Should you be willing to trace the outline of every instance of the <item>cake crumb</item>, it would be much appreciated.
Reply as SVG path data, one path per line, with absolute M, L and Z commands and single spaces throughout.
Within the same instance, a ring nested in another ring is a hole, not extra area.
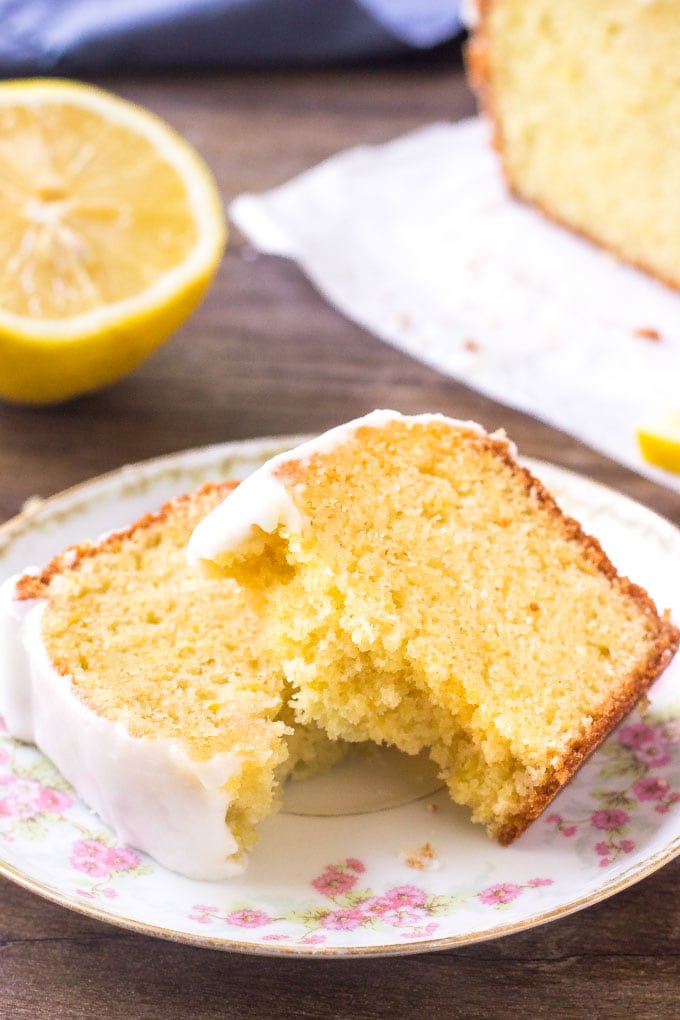
M 472 339 L 466 339 L 463 344 L 463 348 L 467 351 L 473 353 L 477 353 L 480 349 L 480 345 L 476 340 Z
M 634 330 L 634 335 L 640 338 L 646 339 L 657 342 L 662 340 L 661 333 L 656 329 L 652 327 L 639 327 Z
M 410 315 L 408 313 L 402 312 L 397 317 L 398 324 L 401 328 L 406 329 L 410 328 L 412 324 L 412 320 Z
M 529 609 L 533 612 L 538 612 L 540 611 L 540 607 L 538 603 L 534 601 L 532 601 L 529 606 Z
M 405 850 L 400 853 L 400 859 L 406 866 L 414 870 L 422 871 L 435 869 L 441 866 L 434 849 L 430 843 L 426 842 L 420 848 L 410 848 Z
M 433 814 L 438 812 L 439 808 L 437 807 L 439 806 L 434 803 L 428 803 L 426 807 L 426 809 L 428 812 Z

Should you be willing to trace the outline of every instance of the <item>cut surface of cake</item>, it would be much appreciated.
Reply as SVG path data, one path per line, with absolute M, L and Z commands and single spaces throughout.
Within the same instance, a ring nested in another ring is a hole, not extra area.
M 479 0 L 477 24 L 469 48 L 470 75 L 494 124 L 496 144 L 509 185 L 516 194 L 541 208 L 545 213 L 676 288 L 680 288 L 680 198 L 677 169 L 680 162 L 680 7 L 676 0 L 570 0 L 569 4 L 546 0 Z
M 269 645 L 293 689 L 298 720 L 319 724 L 332 738 L 387 743 L 413 755 L 428 747 L 452 794 L 500 843 L 508 844 L 526 828 L 670 661 L 679 641 L 678 630 L 657 611 L 646 592 L 618 574 L 597 542 L 561 511 L 544 486 L 516 461 L 513 445 L 501 434 L 488 434 L 477 425 L 433 415 L 409 417 L 379 410 L 274 459 L 244 482 L 198 526 L 189 543 L 189 561 L 242 584 L 254 612 L 266 612 Z
M 261 622 L 235 583 L 201 577 L 186 564 L 186 545 L 193 528 L 236 484 L 206 485 L 191 495 L 178 498 L 124 530 L 67 550 L 40 572 L 29 572 L 5 582 L 0 591 L 0 709 L 13 736 L 36 743 L 71 783 L 82 799 L 113 827 L 120 839 L 150 854 L 161 864 L 191 877 L 216 880 L 238 872 L 255 840 L 257 824 L 277 808 L 281 781 L 299 764 L 308 769 L 330 765 L 341 751 L 314 728 L 298 728 L 292 748 L 288 693 L 281 672 L 265 665 L 266 653 L 260 644 Z

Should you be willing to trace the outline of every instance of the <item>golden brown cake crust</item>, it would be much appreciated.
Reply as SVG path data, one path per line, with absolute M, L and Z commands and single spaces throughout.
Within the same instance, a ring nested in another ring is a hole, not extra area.
M 680 631 L 670 620 L 668 613 L 660 617 L 654 602 L 645 590 L 619 574 L 596 538 L 587 534 L 576 520 L 564 514 L 551 494 L 529 470 L 517 464 L 508 452 L 506 444 L 491 439 L 496 451 L 513 471 L 522 476 L 528 493 L 532 493 L 556 520 L 561 520 L 567 537 L 579 543 L 585 556 L 622 592 L 629 596 L 654 625 L 657 631 L 655 643 L 644 666 L 631 676 L 629 683 L 610 705 L 608 711 L 596 719 L 583 742 L 574 748 L 547 784 L 533 792 L 524 812 L 516 817 L 497 834 L 500 844 L 507 845 L 515 839 L 535 820 L 614 728 L 635 705 L 669 664 L 680 645 Z
M 487 115 L 492 126 L 492 144 L 497 153 L 501 169 L 509 190 L 514 197 L 529 204 L 550 220 L 600 248 L 607 250 L 621 261 L 645 273 L 674 290 L 680 290 L 680 277 L 672 277 L 664 274 L 645 262 L 631 259 L 615 246 L 604 242 L 584 229 L 575 226 L 545 204 L 526 197 L 510 171 L 504 151 L 503 129 L 495 96 L 495 87 L 488 29 L 490 12 L 494 4 L 504 0 L 475 0 L 478 17 L 476 26 L 470 28 L 470 34 L 466 47 L 465 56 L 469 81 L 477 94 L 482 111 Z
M 542 787 L 534 791 L 523 812 L 502 828 L 497 837 L 501 845 L 508 845 L 524 832 L 575 774 L 615 727 L 644 695 L 654 681 L 669 664 L 680 644 L 680 633 L 667 617 L 661 618 L 657 642 L 644 667 L 632 676 L 629 684 L 610 705 L 608 711 L 595 721 L 583 743 L 572 749 L 569 756 L 555 772 L 550 781 Z M 638 589 L 645 599 L 652 602 L 642 589 Z
M 56 575 L 68 569 L 76 569 L 83 560 L 96 555 L 105 550 L 114 550 L 125 540 L 148 529 L 161 525 L 176 514 L 178 510 L 213 494 L 225 498 L 239 483 L 235 481 L 225 481 L 218 483 L 208 482 L 192 493 L 180 495 L 167 502 L 157 511 L 148 513 L 126 528 L 114 531 L 99 541 L 79 543 L 69 547 L 53 558 L 39 574 L 24 574 L 18 579 L 16 587 L 16 600 L 21 601 L 47 597 L 50 583 Z

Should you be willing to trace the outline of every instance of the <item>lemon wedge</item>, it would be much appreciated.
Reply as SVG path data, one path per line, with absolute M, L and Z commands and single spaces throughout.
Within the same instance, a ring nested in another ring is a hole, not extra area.
M 53 403 L 107 385 L 133 369 L 194 311 L 219 265 L 226 238 L 224 214 L 213 176 L 193 148 L 158 117 L 140 107 L 91 86 L 68 81 L 38 79 L 0 82 L 0 397 L 32 404 Z
M 676 473 L 680 473 L 680 408 L 650 421 L 641 423 L 636 427 L 636 433 L 641 453 L 644 459 L 651 464 Z

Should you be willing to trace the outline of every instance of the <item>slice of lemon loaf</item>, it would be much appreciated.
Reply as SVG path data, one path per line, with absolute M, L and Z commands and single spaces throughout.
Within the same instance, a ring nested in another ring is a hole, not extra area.
M 196 878 L 218 879 L 241 870 L 244 852 L 254 843 L 257 824 L 277 808 L 281 780 L 299 763 L 308 768 L 330 764 L 340 751 L 313 727 L 296 733 L 293 754 L 288 753 L 287 688 L 280 672 L 265 664 L 266 655 L 260 643 L 261 623 L 236 584 L 199 576 L 186 565 L 186 544 L 193 528 L 235 485 L 206 485 L 192 495 L 176 499 L 124 531 L 66 550 L 39 573 L 26 573 L 5 583 L 0 592 L 0 648 L 4 660 L 0 676 L 0 706 L 11 734 L 38 744 L 91 807 L 114 828 L 120 839 L 154 856 L 162 865 Z
M 386 742 L 412 754 L 429 747 L 453 795 L 503 844 L 510 842 L 531 822 L 669 662 L 680 636 L 673 624 L 658 615 L 649 595 L 617 573 L 597 542 L 561 511 L 550 494 L 514 457 L 514 448 L 502 434 L 489 435 L 476 425 L 430 415 L 407 418 L 393 412 L 375 412 L 273 460 L 249 478 L 200 524 L 190 540 L 189 557 L 239 579 L 254 606 L 269 605 L 271 643 L 294 689 L 298 718 L 320 724 L 332 738 Z
M 553 217 L 673 286 L 680 287 L 680 203 L 677 184 L 680 159 L 680 70 L 680 5 L 674 0 L 571 0 L 478 0 L 478 23 L 469 48 L 470 75 L 495 126 L 495 140 L 511 190 Z

